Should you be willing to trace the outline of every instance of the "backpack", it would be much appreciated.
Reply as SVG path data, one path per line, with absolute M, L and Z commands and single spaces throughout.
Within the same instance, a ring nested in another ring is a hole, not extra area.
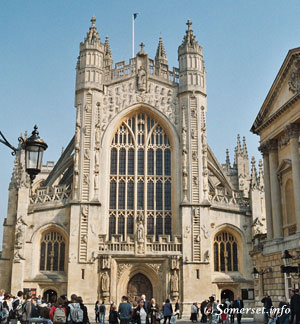
M 70 310 L 70 314 L 71 320 L 75 323 L 79 323 L 83 322 L 83 310 L 80 308 L 80 304 L 76 303 L 77 304 L 69 304 Z
M 22 303 L 20 299 L 15 299 L 12 304 L 12 310 L 13 316 L 10 318 L 15 319 L 21 319 L 23 312 L 23 307 Z
M 100 305 L 100 311 L 101 313 L 105 313 L 106 309 L 105 305 Z
M 4 306 L 3 305 L 1 301 L 0 303 L 0 322 L 5 322 L 7 320 L 9 313 L 7 309 L 2 307 Z
M 53 322 L 56 323 L 66 323 L 66 314 L 64 309 L 62 309 L 64 308 L 59 306 L 55 309 L 53 317 Z

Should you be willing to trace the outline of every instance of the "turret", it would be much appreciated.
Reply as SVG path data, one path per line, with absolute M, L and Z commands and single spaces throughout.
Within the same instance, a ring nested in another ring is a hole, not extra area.
M 187 24 L 188 28 L 185 35 L 182 43 L 178 49 L 179 71 L 179 92 L 192 91 L 199 91 L 202 93 L 206 94 L 206 83 L 205 70 L 203 56 L 202 47 L 198 45 L 198 44 L 191 28 L 192 22 L 188 19 Z
M 80 45 L 80 55 L 79 55 L 76 67 L 76 91 L 83 89 L 92 89 L 103 90 L 103 78 L 104 70 L 103 72 L 104 65 L 105 45 L 101 43 L 97 29 L 95 25 L 96 18 L 92 16 L 91 21 L 92 24 L 84 40 Z

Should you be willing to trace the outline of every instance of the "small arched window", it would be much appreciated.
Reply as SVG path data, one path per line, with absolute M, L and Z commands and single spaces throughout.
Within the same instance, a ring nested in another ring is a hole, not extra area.
M 223 272 L 238 271 L 238 245 L 235 236 L 230 233 L 226 231 L 222 231 L 215 236 L 213 248 L 214 248 L 214 270 L 216 271 Z
M 41 242 L 40 265 L 40 271 L 64 271 L 65 261 L 65 241 L 62 235 L 55 231 L 48 231 L 43 234 Z

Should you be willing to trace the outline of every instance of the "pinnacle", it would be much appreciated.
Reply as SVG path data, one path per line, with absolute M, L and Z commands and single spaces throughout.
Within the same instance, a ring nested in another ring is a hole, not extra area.
M 96 26 L 95 27 L 96 18 L 93 16 L 91 19 L 91 24 L 92 22 L 90 29 L 89 27 L 89 31 L 86 36 L 85 41 L 87 41 L 91 44 L 94 44 L 94 42 L 100 41 L 99 34 L 98 34 Z
M 166 64 L 168 63 L 167 58 L 167 57 L 163 42 L 162 37 L 160 36 L 155 58 L 156 60 L 161 62 L 165 64 Z
M 191 28 L 192 23 L 191 20 L 188 20 L 186 24 L 188 27 L 188 29 L 186 31 L 186 35 L 184 37 L 182 45 L 183 44 L 184 45 L 193 46 L 198 43 L 197 42 L 195 38 L 196 38 L 193 33 L 193 30 Z
M 229 149 L 226 149 L 226 170 L 229 171 L 230 169 L 230 160 L 229 153 Z
M 107 35 L 105 39 L 105 45 L 104 43 L 105 47 L 105 55 L 108 56 L 112 56 L 110 45 L 109 41 L 109 37 Z
M 237 144 L 236 151 L 237 153 L 241 153 L 241 147 L 240 134 L 238 134 L 237 137 Z

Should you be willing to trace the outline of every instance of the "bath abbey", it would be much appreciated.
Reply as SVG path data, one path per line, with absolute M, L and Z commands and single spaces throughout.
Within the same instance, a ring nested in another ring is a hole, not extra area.
M 88 305 L 98 300 L 119 302 L 124 294 L 132 301 L 145 294 L 149 300 L 152 296 L 161 304 L 167 297 L 174 301 L 179 298 L 183 312 L 189 312 L 192 303 L 215 295 L 217 299 L 242 297 L 246 306 L 254 305 L 254 285 L 251 253 L 254 237 L 266 237 L 266 220 L 262 161 L 249 158 L 245 138 L 238 137 L 232 163 L 227 150 L 225 163 L 219 163 L 207 141 L 206 133 L 209 126 L 206 122 L 207 105 L 206 78 L 203 51 L 196 38 L 189 20 L 182 41 L 178 48 L 179 67 L 170 68 L 163 40 L 159 38 L 155 57 L 150 59 L 142 42 L 135 58 L 113 64 L 113 54 L 108 37 L 101 39 L 96 26 L 96 19 L 92 16 L 90 28 L 80 46 L 76 69 L 75 108 L 76 118 L 74 135 L 56 163 L 47 162 L 32 184 L 24 169 L 24 149 L 16 154 L 9 190 L 8 211 L 4 222 L 3 247 L 0 256 L 0 287 L 15 294 L 20 289 L 32 291 L 47 298 L 64 294 L 81 294 Z

